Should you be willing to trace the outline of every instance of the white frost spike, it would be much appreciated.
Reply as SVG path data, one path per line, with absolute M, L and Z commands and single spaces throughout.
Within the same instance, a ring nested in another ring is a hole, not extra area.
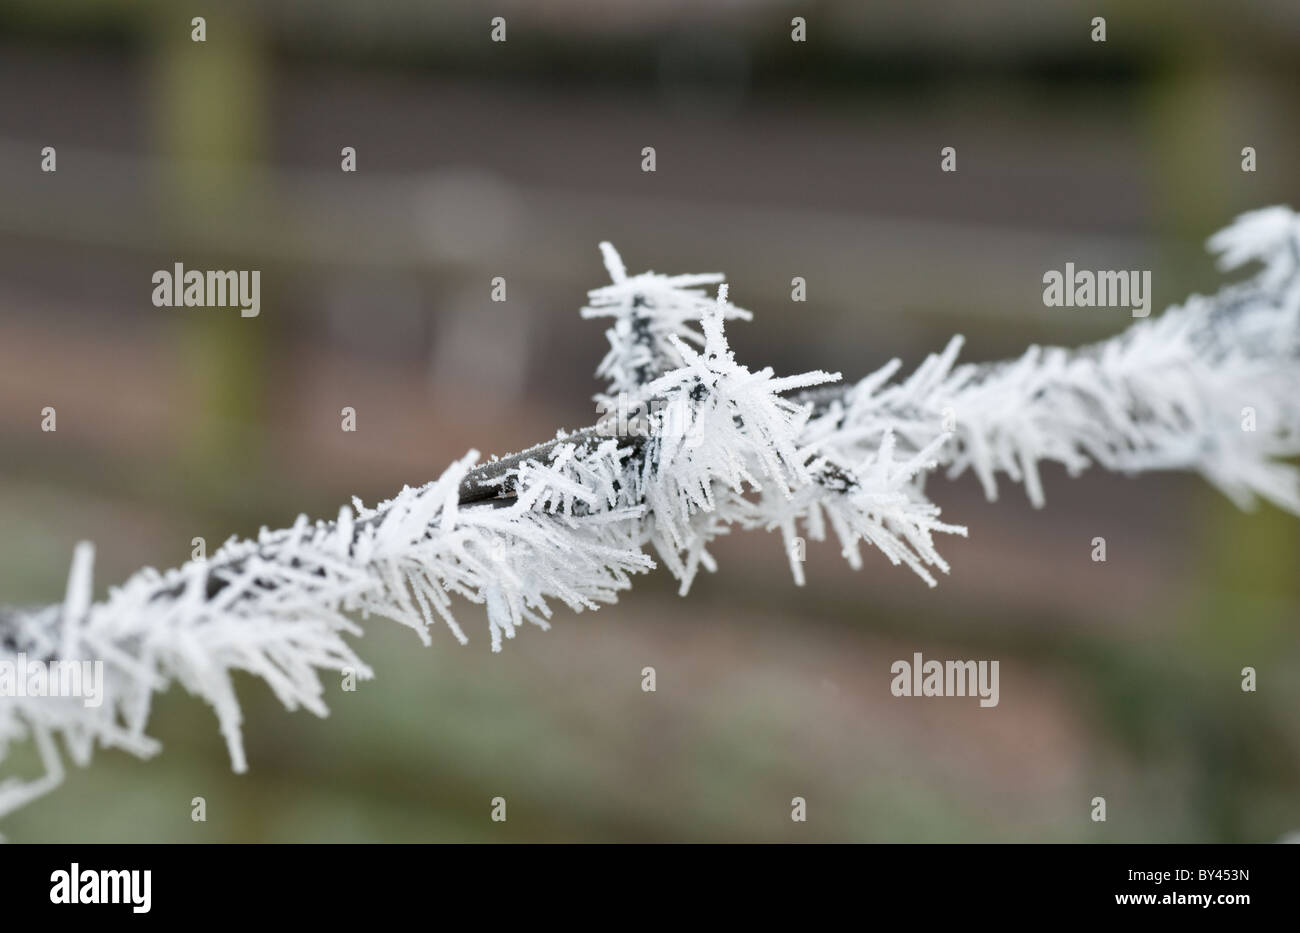
M 1210 237 L 1208 243 L 1211 250 L 1219 254 L 1218 265 L 1224 271 L 1234 270 L 1252 260 L 1260 260 L 1272 267 L 1271 271 L 1282 273 L 1286 271 L 1284 262 L 1277 262 L 1289 250 L 1296 249 L 1296 242 L 1300 235 L 1300 220 L 1295 213 L 1286 207 L 1276 206 L 1243 213 L 1229 226 Z
M 602 241 L 599 246 L 603 261 L 613 283 L 621 285 L 627 278 L 626 268 L 618 252 L 610 242 Z
M 940 510 L 921 495 L 915 479 L 935 466 L 937 452 L 949 438 L 942 434 L 923 449 L 902 462 L 895 459 L 895 436 L 887 431 L 878 450 L 856 469 L 820 457 L 810 465 L 815 481 L 784 502 L 766 494 L 741 519 L 746 526 L 780 530 L 796 584 L 804 585 L 803 568 L 794 555 L 798 523 L 804 523 L 809 540 L 824 540 L 827 520 L 839 539 L 843 556 L 855 570 L 861 568 L 860 541 L 875 547 L 893 563 L 907 565 L 932 588 L 937 583 L 927 567 L 936 567 L 946 574 L 949 568 L 933 544 L 932 533 L 967 534 L 967 528 L 938 521 Z
M 82 541 L 76 546 L 71 564 L 62 612 L 62 626 L 63 636 L 60 656 L 66 659 L 74 658 L 76 625 L 83 620 L 91 603 L 93 592 L 93 569 L 95 549 L 93 543 Z
M 720 287 L 718 301 L 703 317 L 704 347 L 699 353 L 675 335 L 670 337 L 684 364 L 645 386 L 646 395 L 665 403 L 653 423 L 640 488 L 652 517 L 651 539 L 668 566 L 683 582 L 683 591 L 689 584 L 687 565 L 679 558 L 682 551 L 701 554 L 715 524 L 691 522 L 694 514 L 714 511 L 732 500 L 717 497 L 718 486 L 736 494 L 770 485 L 789 498 L 793 490 L 812 482 L 797 442 L 812 409 L 781 397 L 780 392 L 835 381 L 840 375 L 816 371 L 782 379 L 774 378 L 770 367 L 753 373 L 738 363 L 726 342 L 723 323 L 726 314 L 725 287 Z
M 612 245 L 603 242 L 600 249 L 613 284 L 589 291 L 589 304 L 579 312 L 584 319 L 611 317 L 615 322 L 605 333 L 611 347 L 597 369 L 597 375 L 610 381 L 605 392 L 595 398 L 605 406 L 617 405 L 620 393 L 633 400 L 641 398 L 644 385 L 666 371 L 683 364 L 672 337 L 702 346 L 705 337 L 694 327 L 715 303 L 706 291 L 698 286 L 716 284 L 724 279 L 721 273 L 668 276 L 647 272 L 629 278 L 621 258 Z M 750 320 L 753 314 L 740 308 L 729 307 L 726 316 Z
M 114 747 L 145 758 L 160 747 L 146 734 L 152 696 L 176 683 L 213 705 L 235 770 L 247 767 L 232 673 L 243 670 L 263 680 L 286 707 L 326 714 L 321 673 L 349 668 L 371 677 L 347 639 L 362 633 L 354 617 L 382 616 L 412 628 L 426 644 L 440 621 L 463 643 L 469 638 L 451 611 L 456 598 L 483 606 L 493 651 L 527 625 L 547 628 L 558 603 L 576 612 L 610 603 L 653 563 L 645 548 L 652 545 L 686 593 L 699 569 L 716 570 L 708 545 L 735 527 L 780 530 L 797 583 L 804 578 L 792 548 L 799 531 L 818 541 L 833 529 L 846 559 L 856 568 L 864 542 L 932 584 L 949 567 L 932 542 L 935 534 L 965 534 L 965 528 L 942 522 L 923 485 L 930 472 L 975 473 L 992 499 L 999 473 L 1022 485 L 1036 506 L 1045 502 L 1041 465 L 1054 462 L 1073 475 L 1092 465 L 1128 473 L 1172 469 L 1198 471 L 1243 506 L 1261 496 L 1300 514 L 1300 475 L 1288 459 L 1300 455 L 1300 218 L 1283 207 L 1246 214 L 1209 241 L 1226 269 L 1259 260 L 1261 272 L 1210 297 L 1197 296 L 1098 345 L 1076 349 L 1032 347 L 1014 361 L 959 365 L 960 336 L 900 381 L 897 359 L 854 385 L 807 389 L 839 378 L 819 370 L 784 379 L 737 363 L 725 337 L 724 320 L 751 315 L 705 293 L 722 275 L 630 275 L 611 245 L 600 246 L 612 283 L 592 292 L 583 317 L 611 317 L 610 348 L 598 372 L 609 380 L 603 403 L 623 393 L 649 406 L 649 437 L 606 437 L 590 427 L 480 468 L 472 451 L 433 481 L 370 509 L 356 498 L 331 524 L 300 519 L 291 528 L 228 541 L 212 556 L 163 573 L 145 568 L 92 604 L 91 547 L 77 547 L 63 603 L 35 609 L 0 608 L 0 662 L 103 660 L 103 704 L 93 708 L 74 697 L 0 697 L 0 761 L 13 741 L 33 741 L 45 774 L 0 781 L 0 816 L 54 788 L 63 778 L 63 754 L 85 766 L 97 748 Z

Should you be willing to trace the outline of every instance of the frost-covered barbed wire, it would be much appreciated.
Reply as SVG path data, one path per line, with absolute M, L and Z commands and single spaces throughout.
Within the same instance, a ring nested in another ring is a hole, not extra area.
M 924 492 L 925 477 L 942 467 L 950 477 L 971 469 L 994 499 L 998 473 L 1024 485 L 1033 503 L 1043 504 L 1040 463 L 1057 461 L 1073 474 L 1092 464 L 1119 471 L 1196 469 L 1244 506 L 1256 495 L 1300 513 L 1300 479 L 1286 459 L 1300 454 L 1300 218 L 1283 207 L 1246 214 L 1210 241 L 1225 270 L 1260 260 L 1262 272 L 1209 298 L 1198 296 L 1103 343 L 1074 350 L 1031 348 L 1020 359 L 994 364 L 957 364 L 960 337 L 900 381 L 898 360 L 847 387 L 822 370 L 783 378 L 738 364 L 726 341 L 725 320 L 752 316 L 728 303 L 725 284 L 712 298 L 700 286 L 721 284 L 722 275 L 629 275 L 611 245 L 601 246 L 612 283 L 591 292 L 584 317 L 611 317 L 599 404 L 633 401 L 647 412 L 637 436 L 607 436 L 603 424 L 568 433 L 509 457 L 481 463 L 473 451 L 431 482 L 369 509 L 355 499 L 333 522 L 298 520 L 292 528 L 228 542 L 209 558 L 162 573 L 146 568 L 92 603 L 91 547 L 78 546 L 63 604 L 35 609 L 0 609 L 0 761 L 11 741 L 33 740 L 46 774 L 0 783 L 0 816 L 57 786 L 63 775 L 59 738 L 73 762 L 85 766 L 98 746 L 151 756 L 160 746 L 146 734 L 152 696 L 176 683 L 213 705 L 235 770 L 247 768 L 231 674 L 239 669 L 264 679 L 284 705 L 326 715 L 322 671 L 371 673 L 346 640 L 372 614 L 410 626 L 426 645 L 439 621 L 462 643 L 468 638 L 451 610 L 456 596 L 484 606 L 493 650 L 527 623 L 546 628 L 556 603 L 578 612 L 615 601 L 634 575 L 654 568 L 651 550 L 687 591 L 699 568 L 715 569 L 709 543 L 734 528 L 780 531 L 798 584 L 804 582 L 797 539 L 835 533 L 847 560 L 859 567 L 863 542 L 935 585 L 934 570 L 948 571 L 933 536 L 966 532 L 944 521 Z M 84 660 L 103 662 L 102 704 L 92 707 L 76 696 L 16 696 L 4 672 Z M 1247 410 L 1256 430 L 1242 430 Z
M 899 367 L 897 360 L 827 402 L 824 415 L 810 427 L 819 442 L 850 460 L 877 448 L 890 432 L 911 450 L 926 449 L 947 425 L 954 435 L 941 456 L 951 477 L 973 469 L 990 499 L 996 499 L 998 472 L 1023 485 L 1035 506 L 1045 502 L 1038 464 L 1054 460 L 1074 475 L 1092 463 L 1123 472 L 1175 469 L 1199 471 L 1243 507 L 1257 495 L 1293 512 L 1300 512 L 1300 484 L 1295 466 L 1278 461 L 1300 453 L 1300 219 L 1289 209 L 1277 207 L 1248 213 L 1209 240 L 1226 271 L 1256 259 L 1264 265 L 1258 276 L 1208 297 L 1197 296 L 1102 343 L 1073 350 L 1031 347 L 1017 360 L 994 364 L 955 365 L 962 339 L 956 336 L 941 354 L 931 356 L 906 381 L 889 382 Z

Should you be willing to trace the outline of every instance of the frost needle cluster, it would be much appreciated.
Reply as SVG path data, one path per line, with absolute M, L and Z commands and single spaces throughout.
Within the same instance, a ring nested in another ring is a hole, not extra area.
M 1075 349 L 1032 347 L 1017 359 L 989 364 L 958 363 L 960 336 L 903 379 L 897 359 L 854 384 L 819 370 L 783 377 L 739 363 L 727 342 L 726 322 L 753 317 L 729 303 L 721 275 L 629 275 L 613 246 L 600 244 L 612 283 L 591 291 L 582 317 L 608 319 L 609 350 L 596 371 L 607 383 L 596 401 L 645 413 L 636 435 L 609 434 L 605 424 L 567 433 L 510 457 L 482 462 L 473 450 L 431 482 L 369 508 L 355 500 L 331 521 L 298 520 L 293 527 L 226 543 L 212 556 L 166 572 L 144 569 L 93 602 L 90 544 L 78 546 L 63 603 L 42 608 L 0 608 L 0 762 L 12 741 L 34 741 L 46 773 L 0 782 L 0 817 L 55 787 L 63 777 L 63 755 L 84 766 L 101 746 L 149 757 L 160 747 L 146 732 L 152 697 L 176 683 L 213 705 L 235 770 L 247 769 L 232 673 L 244 670 L 264 680 L 286 706 L 325 715 L 323 672 L 371 673 L 351 646 L 361 621 L 377 615 L 407 625 L 427 644 L 440 624 L 465 643 L 464 603 L 479 603 L 493 651 L 528 624 L 547 629 L 558 605 L 576 612 L 614 602 L 638 575 L 662 564 L 686 594 L 699 569 L 716 570 L 710 542 L 733 529 L 779 531 L 796 583 L 803 584 L 801 540 L 834 537 L 854 568 L 873 550 L 932 586 L 948 568 L 935 537 L 967 532 L 943 520 L 923 489 L 927 476 L 975 474 L 992 500 L 1000 476 L 1023 486 L 1035 506 L 1044 503 L 1040 464 L 1054 461 L 1074 475 L 1090 465 L 1128 473 L 1170 469 L 1198 471 L 1244 507 L 1259 496 L 1300 514 L 1300 479 L 1290 459 L 1300 454 L 1300 216 L 1277 206 L 1244 215 L 1209 241 L 1227 271 L 1258 260 L 1260 272 L 1209 297 L 1196 296 L 1099 344 Z M 103 662 L 102 703 L 15 690 L 12 683 L 35 663 L 56 676 L 61 664 Z

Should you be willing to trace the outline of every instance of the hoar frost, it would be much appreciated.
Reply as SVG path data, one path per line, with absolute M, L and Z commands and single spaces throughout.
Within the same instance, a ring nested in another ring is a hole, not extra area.
M 709 544 L 734 528 L 779 531 L 797 584 L 805 582 L 795 542 L 834 533 L 849 564 L 861 566 L 864 544 L 933 585 L 949 569 L 934 538 L 967 531 L 944 520 L 923 489 L 928 475 L 973 472 L 993 500 L 999 475 L 1023 486 L 1035 506 L 1045 502 L 1039 465 L 1055 461 L 1073 475 L 1090 465 L 1127 473 L 1171 469 L 1198 471 L 1243 507 L 1259 496 L 1300 514 L 1300 478 L 1288 459 L 1300 454 L 1300 217 L 1279 206 L 1244 215 L 1209 241 L 1225 270 L 1258 260 L 1262 269 L 1248 280 L 1139 321 L 1111 340 L 1077 349 L 1031 347 L 1017 359 L 991 364 L 959 364 L 960 336 L 902 380 L 897 359 L 852 385 L 822 370 L 786 377 L 738 363 L 726 339 L 726 323 L 753 316 L 729 303 L 721 275 L 629 275 L 612 245 L 600 244 L 612 283 L 592 291 L 582 317 L 610 319 L 598 405 L 633 404 L 650 414 L 639 436 L 610 437 L 593 428 L 567 433 L 510 457 L 481 463 L 473 450 L 431 482 L 369 508 L 357 500 L 329 523 L 300 517 L 293 527 L 227 543 L 210 557 L 166 572 L 144 569 L 93 603 L 90 545 L 78 545 L 63 603 L 36 609 L 0 608 L 0 662 L 102 662 L 102 702 L 93 707 L 72 696 L 0 696 L 0 761 L 10 742 L 32 740 L 45 768 L 44 776 L 0 782 L 0 817 L 59 784 L 65 755 L 84 766 L 99 746 L 147 757 L 160 747 L 146 732 L 152 697 L 175 682 L 213 705 L 235 770 L 247 768 L 231 672 L 244 670 L 264 680 L 285 706 L 326 714 L 321 672 L 371 674 L 346 637 L 362 634 L 358 621 L 377 615 L 410 627 L 426 645 L 441 624 L 462 644 L 469 637 L 452 610 L 456 599 L 482 605 L 493 651 L 528 624 L 547 629 L 558 605 L 579 612 L 613 602 L 659 559 L 686 594 L 699 569 L 716 570 Z

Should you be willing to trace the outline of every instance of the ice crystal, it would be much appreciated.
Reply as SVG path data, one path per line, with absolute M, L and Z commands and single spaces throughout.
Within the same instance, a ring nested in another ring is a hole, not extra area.
M 577 612 L 610 603 L 659 557 L 686 593 L 699 569 L 717 569 L 708 544 L 734 528 L 779 531 L 796 583 L 803 584 L 802 535 L 820 541 L 832 529 L 849 564 L 860 567 L 864 543 L 934 586 L 934 571 L 948 572 L 933 536 L 967 531 L 944 521 L 923 487 L 928 474 L 973 472 L 993 500 L 999 475 L 1023 485 L 1034 505 L 1044 504 L 1041 464 L 1054 461 L 1074 475 L 1091 465 L 1129 473 L 1173 469 L 1197 471 L 1243 506 L 1260 496 L 1300 514 L 1300 480 L 1290 459 L 1300 454 L 1300 218 L 1286 208 L 1272 208 L 1244 215 L 1209 241 L 1225 270 L 1260 262 L 1258 274 L 1211 297 L 1197 296 L 1100 344 L 1076 349 L 1031 347 L 1017 359 L 993 364 L 958 364 L 960 336 L 900 381 L 897 359 L 851 386 L 820 370 L 785 378 L 738 363 L 726 340 L 725 321 L 752 317 L 729 303 L 721 275 L 629 275 L 612 245 L 600 244 L 612 284 L 591 291 L 583 317 L 610 317 L 609 350 L 596 373 L 608 382 L 598 402 L 632 401 L 646 410 L 638 433 L 617 437 L 591 427 L 483 465 L 472 451 L 431 482 L 370 508 L 355 500 L 330 522 L 299 519 L 291 528 L 227 542 L 214 555 L 169 571 L 141 570 L 97 604 L 91 600 L 91 546 L 78 546 L 62 604 L 36 609 L 0 608 L 0 685 L 23 665 L 102 663 L 102 702 L 95 706 L 78 696 L 0 695 L 0 761 L 11 741 L 33 740 L 46 774 L 0 782 L 0 816 L 57 786 L 63 775 L 62 752 L 84 767 L 98 746 L 149 757 L 160 747 L 146 732 L 152 696 L 176 682 L 213 706 L 235 770 L 247 768 L 232 672 L 244 670 L 264 680 L 285 706 L 325 714 L 323 671 L 372 676 L 348 640 L 371 615 L 406 624 L 427 645 L 441 623 L 463 644 L 469 637 L 453 611 L 456 600 L 482 605 L 493 651 L 527 624 L 547 628 L 557 603 Z

